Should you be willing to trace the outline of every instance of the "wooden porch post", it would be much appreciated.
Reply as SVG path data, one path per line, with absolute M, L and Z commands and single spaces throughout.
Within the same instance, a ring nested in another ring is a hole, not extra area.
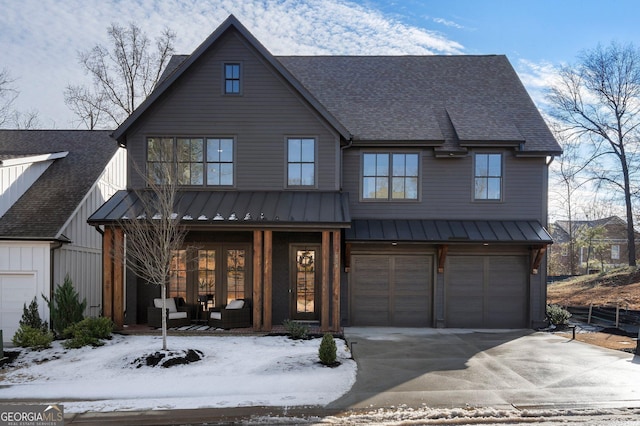
M 124 325 L 124 231 L 120 228 L 114 228 L 114 244 L 113 267 L 113 321 L 116 328 L 122 329 Z
M 341 254 L 340 250 L 341 246 L 341 240 L 340 242 L 341 235 L 340 231 L 333 231 L 333 259 L 332 300 L 332 311 L 333 315 L 332 320 L 332 331 L 336 332 L 340 332 L 340 301 L 341 287 L 340 264 Z
M 113 248 L 113 228 L 109 227 L 105 227 L 103 237 L 103 278 L 102 301 L 102 315 L 113 320 L 113 273 L 114 269 Z
M 253 233 L 253 309 L 253 327 L 254 331 L 260 331 L 262 327 L 262 312 L 263 276 L 263 231 L 259 230 L 255 230 Z
M 269 331 L 272 329 L 272 255 L 273 257 L 272 248 L 272 236 L 273 232 L 269 230 L 264 230 L 264 249 L 263 282 L 264 287 L 263 290 L 263 331 Z
M 329 331 L 329 305 L 330 301 L 329 292 L 329 272 L 330 256 L 329 252 L 330 246 L 330 231 L 322 231 L 322 264 L 321 287 L 321 316 L 320 321 L 321 331 L 324 332 Z

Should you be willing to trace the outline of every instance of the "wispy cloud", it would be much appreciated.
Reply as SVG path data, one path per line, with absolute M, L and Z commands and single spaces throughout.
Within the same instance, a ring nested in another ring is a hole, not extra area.
M 71 116 L 63 102 L 63 92 L 66 84 L 87 81 L 78 63 L 78 52 L 87 50 L 99 43 L 107 44 L 106 29 L 111 22 L 125 23 L 132 20 L 152 36 L 168 25 L 178 35 L 177 48 L 178 53 L 191 53 L 229 14 L 233 14 L 275 55 L 356 54 L 364 55 L 449 54 L 463 53 L 464 46 L 434 31 L 405 24 L 393 17 L 346 0 L 282 0 L 274 1 L 252 0 L 166 0 L 160 1 L 80 0 L 24 0 L 20 2 L 1 1 L 3 12 L 0 16 L 0 44 L 3 54 L 0 67 L 6 67 L 18 80 L 16 84 L 21 93 L 16 103 L 17 109 L 39 109 L 42 126 L 54 128 L 72 127 Z
M 447 20 L 443 18 L 432 18 L 435 23 L 441 24 L 448 27 L 451 27 L 459 29 L 465 28 L 461 25 L 453 21 Z

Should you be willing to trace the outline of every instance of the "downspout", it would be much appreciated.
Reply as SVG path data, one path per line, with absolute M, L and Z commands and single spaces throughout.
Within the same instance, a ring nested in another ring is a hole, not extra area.
M 52 302 L 55 289 L 54 277 L 55 275 L 55 264 L 54 260 L 55 256 L 54 251 L 60 249 L 64 243 L 60 241 L 55 241 L 50 248 L 50 289 L 48 298 L 50 302 Z M 53 325 L 51 313 L 51 309 L 49 307 L 49 329 L 53 331 Z
M 348 141 L 347 145 L 341 147 L 340 150 L 340 179 L 340 191 L 342 191 L 343 187 L 343 151 L 352 147 L 353 143 L 353 137 L 351 136 Z

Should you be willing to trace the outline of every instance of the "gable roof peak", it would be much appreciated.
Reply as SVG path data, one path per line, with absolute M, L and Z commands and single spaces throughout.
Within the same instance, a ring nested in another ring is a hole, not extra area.
M 219 26 L 189 55 L 181 62 L 158 85 L 154 90 L 119 127 L 113 132 L 112 137 L 118 141 L 122 146 L 126 146 L 126 132 L 165 91 L 224 34 L 232 28 L 239 32 L 258 53 L 284 77 L 317 111 L 325 119 L 346 139 L 350 139 L 351 135 L 347 129 L 298 81 L 295 76 L 274 57 L 240 22 L 232 13 L 223 23 Z

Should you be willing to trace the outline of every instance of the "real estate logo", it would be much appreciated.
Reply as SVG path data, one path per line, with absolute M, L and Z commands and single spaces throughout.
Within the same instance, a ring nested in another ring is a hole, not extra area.
M 10 405 L 4 404 L 0 406 L 0 426 L 64 426 L 64 417 L 63 406 L 59 404 L 53 405 Z

